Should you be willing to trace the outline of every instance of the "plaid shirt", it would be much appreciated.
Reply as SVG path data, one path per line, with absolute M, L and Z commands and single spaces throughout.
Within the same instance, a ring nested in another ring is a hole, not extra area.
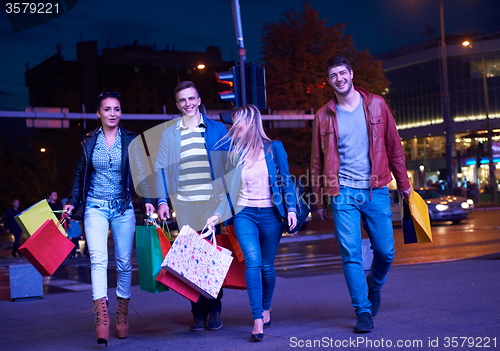
M 94 198 L 107 201 L 119 199 L 123 197 L 121 182 L 122 182 L 122 156 L 121 133 L 119 128 L 115 142 L 108 148 L 101 126 L 97 132 L 97 140 L 92 155 L 92 162 L 93 168 L 90 187 L 88 195 Z

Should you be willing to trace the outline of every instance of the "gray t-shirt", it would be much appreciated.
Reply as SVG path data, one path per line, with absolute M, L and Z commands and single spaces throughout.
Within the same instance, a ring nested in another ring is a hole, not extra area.
M 352 111 L 348 111 L 343 109 L 337 105 L 337 115 L 339 135 L 338 142 L 338 146 L 340 157 L 339 181 L 341 185 L 359 189 L 370 189 L 370 180 L 371 166 L 369 156 L 369 142 L 365 115 L 361 98 L 358 106 Z

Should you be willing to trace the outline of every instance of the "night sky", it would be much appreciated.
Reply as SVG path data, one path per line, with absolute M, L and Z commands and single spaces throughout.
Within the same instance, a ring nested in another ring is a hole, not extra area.
M 3 6 L 0 15 L 0 110 L 23 110 L 28 104 L 28 90 L 25 86 L 24 75 L 26 64 L 33 67 L 56 53 L 58 43 L 62 44 L 62 54 L 66 60 L 76 60 L 76 41 L 98 40 L 100 50 L 107 47 L 114 48 L 124 45 L 131 45 L 136 39 L 140 45 L 156 45 L 157 50 L 165 50 L 168 46 L 179 51 L 205 51 L 206 47 L 215 45 L 221 48 L 224 60 L 238 59 L 233 20 L 230 0 L 151 1 L 123 0 L 72 0 L 76 5 L 65 14 L 44 24 L 14 33 Z M 440 36 L 439 0 L 354 0 L 350 1 L 310 0 L 311 5 L 319 12 L 319 18 L 328 18 L 328 25 L 346 23 L 344 34 L 352 35 L 358 50 L 368 49 L 371 54 L 377 54 L 430 39 L 429 30 L 434 31 L 431 37 Z M 483 34 L 500 30 L 500 0 L 444 0 L 446 34 L 474 33 Z M 243 30 L 248 62 L 259 62 L 261 57 L 260 50 L 260 40 L 262 24 L 268 22 L 276 22 L 280 20 L 284 11 L 292 8 L 302 10 L 302 0 L 240 0 Z

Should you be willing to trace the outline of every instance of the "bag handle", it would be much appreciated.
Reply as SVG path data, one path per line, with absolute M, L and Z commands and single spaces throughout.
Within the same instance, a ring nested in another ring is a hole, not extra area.
M 161 222 L 162 224 L 161 228 L 163 232 L 167 237 L 169 240 L 173 242 L 175 240 L 171 234 L 167 221 L 166 220 Z M 166 232 L 165 230 L 166 227 Z
M 168 226 L 168 222 L 167 224 L 166 221 L 162 222 L 162 226 L 160 227 L 155 218 L 148 216 L 146 220 L 145 218 L 144 225 L 145 226 L 152 225 L 161 230 L 161 231 L 168 240 L 172 242 L 175 240 L 172 236 Z M 166 227 L 166 232 L 165 230 Z
M 158 224 L 155 219 L 149 216 L 148 217 L 145 221 L 145 222 L 144 226 L 148 226 L 147 222 L 151 225 L 155 226 L 156 232 L 158 236 L 163 257 L 165 257 L 167 254 L 170 248 L 170 242 L 174 240 L 170 235 L 170 232 L 165 232 Z M 167 227 L 168 229 L 168 224 Z
M 205 226 L 200 233 L 200 238 L 205 238 L 205 239 L 211 235 L 212 235 L 212 239 L 211 241 L 214 246 L 217 247 L 216 239 L 215 228 L 214 226 L 205 225 Z M 207 229 L 206 231 L 204 230 Z
M 61 217 L 58 222 L 57 225 L 57 227 L 62 226 L 66 232 L 67 226 L 67 220 L 70 215 L 66 210 L 54 210 L 53 213 L 62 213 Z

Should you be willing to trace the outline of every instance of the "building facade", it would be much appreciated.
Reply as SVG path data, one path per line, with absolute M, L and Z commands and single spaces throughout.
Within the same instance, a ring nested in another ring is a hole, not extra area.
M 446 65 L 442 64 L 441 40 L 436 39 L 378 55 L 375 58 L 382 61 L 384 71 L 391 84 L 386 94 L 398 126 L 406 154 L 409 173 L 415 187 L 421 187 L 433 183 L 442 183 L 447 178 L 446 149 L 446 130 L 443 118 L 443 83 L 445 78 L 443 66 L 447 71 L 452 139 L 451 147 L 452 171 L 451 177 L 454 187 L 475 183 L 484 191 L 490 187 L 487 130 L 487 117 L 493 137 L 492 149 L 495 168 L 496 182 L 493 186 L 497 188 L 500 175 L 500 32 L 487 35 L 462 35 L 446 37 Z
M 116 48 L 104 48 L 100 55 L 96 41 L 77 43 L 77 61 L 65 61 L 60 52 L 25 72 L 26 85 L 29 89 L 30 106 L 57 107 L 66 107 L 71 112 L 94 112 L 98 93 L 104 91 L 115 91 L 120 93 L 123 112 L 134 114 L 173 114 L 177 112 L 173 91 L 175 87 L 180 81 L 189 80 L 194 82 L 206 107 L 214 110 L 227 108 L 227 104 L 220 101 L 216 93 L 229 87 L 216 81 L 215 73 L 229 69 L 235 62 L 224 62 L 219 48 L 215 46 L 208 47 L 205 52 L 187 52 L 171 50 L 156 50 L 153 46 L 129 45 Z

